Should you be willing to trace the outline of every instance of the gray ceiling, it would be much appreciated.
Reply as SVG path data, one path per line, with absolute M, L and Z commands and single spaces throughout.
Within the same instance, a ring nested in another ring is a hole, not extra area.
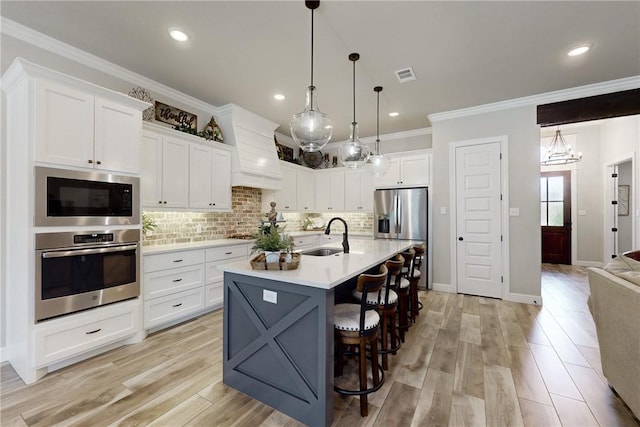
M 318 89 L 319 107 L 335 121 L 334 141 L 346 140 L 353 114 L 352 93 L 352 65 L 347 54 L 357 51 L 362 56 L 356 67 L 356 114 L 361 137 L 375 135 L 376 112 L 374 86 L 382 85 L 380 134 L 430 127 L 427 115 L 441 112 L 615 79 L 640 75 L 640 2 L 587 1 L 453 2 L 421 1 L 324 1 L 315 12 L 315 61 L 314 82 Z M 291 115 L 303 109 L 305 91 L 310 79 L 310 13 L 302 1 L 18 1 L 1 1 L 1 15 L 216 106 L 232 102 L 281 124 L 278 131 L 287 134 Z M 182 27 L 192 38 L 181 46 L 168 37 L 167 30 L 171 26 Z M 569 58 L 565 51 L 582 42 L 594 43 L 586 56 Z M 393 71 L 411 66 L 418 79 L 400 84 Z M 288 97 L 281 103 L 272 99 L 276 91 Z M 400 111 L 398 118 L 387 117 L 388 111 Z

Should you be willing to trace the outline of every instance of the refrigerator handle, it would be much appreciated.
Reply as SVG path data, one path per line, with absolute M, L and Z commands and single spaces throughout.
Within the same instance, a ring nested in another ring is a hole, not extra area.
M 396 218 L 396 233 L 399 234 L 401 233 L 401 229 L 402 225 L 400 220 L 402 217 L 402 207 L 400 203 L 399 202 L 399 198 L 396 194 L 395 199 L 396 213 L 397 211 Z

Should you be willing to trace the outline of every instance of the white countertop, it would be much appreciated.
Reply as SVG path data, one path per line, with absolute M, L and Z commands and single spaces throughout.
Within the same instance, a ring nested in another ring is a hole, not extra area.
M 227 246 L 247 244 L 253 245 L 253 240 L 233 239 L 218 239 L 216 240 L 208 240 L 197 242 L 191 242 L 171 244 L 159 245 L 143 246 L 142 251 L 143 255 L 146 255 L 183 250 L 191 250 L 204 249 L 222 246 Z
M 302 255 L 299 267 L 294 270 L 279 271 L 273 270 L 253 270 L 248 260 L 231 263 L 218 266 L 221 271 L 256 277 L 325 289 L 331 289 L 351 278 L 385 261 L 395 255 L 421 242 L 415 241 L 379 240 L 369 240 L 355 239 L 349 241 L 350 249 L 350 254 L 341 253 L 322 257 L 318 256 Z M 342 248 L 340 243 L 330 243 L 318 247 L 324 248 L 329 247 Z

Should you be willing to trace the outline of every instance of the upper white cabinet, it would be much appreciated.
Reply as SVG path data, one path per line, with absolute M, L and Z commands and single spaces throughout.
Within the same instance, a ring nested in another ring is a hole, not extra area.
M 189 207 L 194 208 L 199 208 L 218 211 L 225 210 L 231 210 L 231 184 L 230 180 L 231 172 L 231 152 L 227 149 L 192 143 L 190 147 L 189 164 Z
M 274 200 L 277 204 L 276 209 L 279 211 L 294 211 L 298 209 L 297 202 L 297 172 L 294 166 L 287 165 L 282 161 L 280 166 L 282 174 L 282 188 L 275 191 Z
M 329 169 L 325 170 L 320 170 L 315 172 L 315 209 L 319 211 L 344 211 L 345 207 L 345 174 L 344 170 L 338 169 Z
M 363 170 L 349 170 L 345 171 L 344 185 L 345 197 L 345 211 L 370 212 L 373 210 L 373 193 L 374 189 L 373 185 L 372 176 L 367 169 Z
M 181 139 L 171 137 L 145 129 L 142 140 L 141 187 L 142 207 L 158 207 L 187 208 L 189 203 L 189 143 Z
M 139 151 L 141 131 L 141 114 L 140 110 L 115 101 L 105 99 L 82 90 L 56 83 L 43 79 L 35 81 L 36 141 L 35 160 L 40 162 L 137 174 L 139 170 Z
M 381 177 L 375 177 L 373 181 L 375 188 L 390 187 L 429 186 L 430 180 L 431 154 L 426 150 L 418 150 L 399 154 L 394 154 L 388 155 L 391 161 L 391 165 L 389 171 Z
M 297 209 L 300 211 L 306 211 L 310 212 L 314 210 L 315 206 L 314 190 L 315 184 L 313 171 L 302 168 L 298 168 L 296 175 L 297 186 L 296 190 L 297 196 Z

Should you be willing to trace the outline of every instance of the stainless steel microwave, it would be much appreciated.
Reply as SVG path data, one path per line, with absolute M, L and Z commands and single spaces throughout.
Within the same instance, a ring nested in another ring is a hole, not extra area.
M 34 226 L 71 226 L 94 225 L 135 225 L 140 223 L 139 200 L 139 178 L 91 171 L 81 171 L 51 168 L 36 166 L 35 171 L 35 209 Z

